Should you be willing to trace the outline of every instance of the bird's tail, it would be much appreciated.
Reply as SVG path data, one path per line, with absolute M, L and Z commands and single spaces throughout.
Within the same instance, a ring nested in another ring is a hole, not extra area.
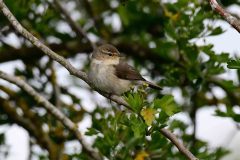
M 154 89 L 161 90 L 162 90 L 162 87 L 159 86 L 151 82 L 147 81 L 146 82 L 149 86 L 150 87 Z

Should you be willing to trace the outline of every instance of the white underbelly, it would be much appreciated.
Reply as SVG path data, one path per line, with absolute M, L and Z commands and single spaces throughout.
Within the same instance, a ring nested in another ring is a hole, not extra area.
M 115 75 L 115 71 L 113 66 L 108 66 L 101 64 L 91 64 L 90 70 L 88 75 L 90 80 L 95 87 L 104 92 L 111 94 L 121 95 L 123 93 L 129 90 L 131 85 L 131 81 L 122 79 L 120 79 Z

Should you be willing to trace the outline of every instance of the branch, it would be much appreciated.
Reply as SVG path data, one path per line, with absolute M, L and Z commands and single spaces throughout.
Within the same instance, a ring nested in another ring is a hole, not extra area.
M 215 85 L 222 88 L 226 93 L 228 95 L 227 97 L 231 100 L 230 104 L 231 102 L 232 106 L 236 105 L 240 105 L 239 97 L 237 93 L 236 95 L 236 92 L 233 92 L 235 91 L 225 85 L 224 85 L 223 81 L 224 82 L 223 80 L 219 80 L 215 78 L 210 78 L 206 80 L 207 83 Z
M 87 0 L 85 0 L 81 1 L 83 0 L 78 0 L 79 5 L 81 6 L 82 3 L 84 8 L 85 9 L 87 14 L 92 18 L 94 25 L 99 32 L 100 29 L 100 25 L 99 16 L 97 16 L 94 12 L 90 2 Z
M 7 116 L 13 120 L 19 125 L 21 126 L 29 132 L 37 141 L 40 145 L 42 147 L 48 150 L 50 155 L 52 148 L 55 148 L 55 146 L 53 147 L 54 144 L 52 142 L 47 135 L 47 134 L 42 131 L 41 126 L 39 129 L 38 127 L 40 126 L 37 126 L 29 119 L 25 117 L 20 116 L 16 111 L 15 107 L 10 104 L 12 103 L 8 103 L 8 101 L 7 100 L 0 97 L 0 103 L 1 109 L 3 109 Z
M 4 79 L 19 86 L 21 88 L 34 98 L 37 102 L 41 104 L 53 115 L 61 122 L 71 131 L 72 131 L 81 143 L 84 144 L 80 133 L 74 123 L 69 119 L 60 111 L 42 96 L 38 94 L 35 90 L 21 79 L 20 78 L 11 76 L 6 74 L 1 71 L 0 72 L 0 78 Z M 197 158 L 188 150 L 186 148 L 182 143 L 178 141 L 177 137 L 172 133 L 166 129 L 165 128 L 161 128 L 163 129 L 160 129 L 160 132 L 167 138 L 178 148 L 180 152 L 186 156 L 190 160 L 197 160 Z M 121 97 L 115 96 L 111 96 L 111 99 L 115 101 L 117 103 L 126 107 L 130 109 L 130 107 L 127 103 L 127 102 L 122 99 Z M 86 150 L 91 153 L 90 154 L 90 155 L 93 154 L 92 151 Z M 95 159 L 97 159 L 96 156 Z
M 36 49 L 36 47 L 32 46 L 30 47 L 24 46 L 18 49 L 10 47 L 3 50 L 1 50 L 0 59 L 0 63 L 3 62 L 11 61 L 15 60 L 20 59 L 26 62 L 32 62 L 40 59 L 43 55 L 41 50 Z M 69 41 L 65 43 L 66 42 L 59 44 L 50 44 L 49 46 L 51 49 L 56 51 L 61 55 L 65 57 L 72 57 L 76 55 L 76 53 L 87 53 L 91 52 L 91 46 L 86 44 L 82 45 L 82 44 L 75 40 L 71 41 Z
M 218 4 L 217 0 L 209 0 L 210 6 L 211 4 L 212 9 L 222 16 L 226 21 L 240 33 L 240 20 L 232 15 L 228 12 L 222 7 Z
M 96 48 L 96 44 L 91 41 L 88 37 L 86 33 L 87 32 L 84 32 L 80 25 L 77 24 L 71 17 L 68 12 L 64 9 L 59 1 L 60 0 L 53 0 L 53 4 L 54 3 L 56 7 L 60 12 L 63 16 L 64 18 L 68 23 L 72 29 L 77 35 L 77 36 L 86 38 L 87 40 L 91 45 L 94 50 Z
M 0 9 L 7 18 L 14 28 L 34 45 L 41 50 L 47 55 L 59 63 L 67 69 L 70 73 L 71 74 L 81 79 L 91 86 L 91 82 L 90 82 L 86 73 L 75 68 L 71 65 L 71 63 L 64 58 L 53 51 L 39 40 L 24 28 L 17 20 L 11 12 L 4 3 L 3 0 L 0 0 Z M 121 97 L 115 96 L 111 96 L 110 99 L 120 104 L 127 105 L 127 104 Z M 98 90 L 99 93 L 108 98 L 110 97 L 106 94 L 102 93 L 99 91 Z
M 183 154 L 190 160 L 199 160 L 187 149 L 186 148 L 178 139 L 175 135 L 168 130 L 164 128 L 163 128 L 159 130 L 161 131 L 160 132 L 174 144 L 182 154 Z
M 141 46 L 135 43 L 134 44 L 132 43 L 120 42 L 117 44 L 115 44 L 116 47 L 127 55 L 133 56 L 142 61 L 146 60 L 147 59 L 157 64 L 160 63 L 162 64 L 177 63 L 172 60 L 162 57 L 156 56 L 157 54 L 148 48 L 146 47 Z M 18 49 L 14 48 L 6 48 L 1 51 L 0 58 L 0 63 L 19 59 L 24 61 L 27 62 L 32 62 L 36 60 L 38 60 L 42 57 L 43 57 L 42 51 L 37 49 L 36 48 L 35 46 L 27 47 L 28 46 L 24 46 Z M 49 47 L 60 55 L 66 58 L 67 57 L 73 57 L 77 54 L 75 53 L 82 54 L 87 54 L 91 52 L 92 50 L 91 46 L 88 44 L 83 44 L 76 40 L 72 40 L 59 44 L 54 44 L 56 43 L 49 44 Z
M 81 134 L 78 130 L 78 128 L 76 124 L 74 123 L 67 117 L 58 109 L 53 105 L 46 99 L 35 91 L 33 88 L 20 78 L 9 75 L 1 71 L 0 72 L 0 78 L 12 83 L 15 84 L 21 88 L 31 96 L 40 104 L 44 107 L 57 119 L 67 128 L 72 132 L 73 132 L 76 137 L 82 145 L 83 147 L 84 152 L 88 153 L 88 155 L 97 160 L 101 159 L 99 155 L 96 153 L 90 150 L 84 142 Z
M 54 105 L 58 108 L 60 108 L 62 102 L 61 101 L 60 97 L 61 93 L 60 86 L 58 85 L 56 71 L 54 67 L 54 62 L 56 61 L 51 60 L 50 64 L 51 62 L 50 67 L 51 73 L 49 77 L 51 83 L 53 87 L 53 93 Z
M 23 27 L 14 16 L 7 7 L 3 1 L 4 0 L 0 0 L 0 8 L 3 14 L 4 14 L 11 24 L 15 29 L 17 31 L 21 34 L 27 39 L 34 45 L 41 50 L 47 55 L 65 67 L 71 74 L 76 76 L 80 78 L 89 84 L 86 73 L 79 71 L 73 67 L 70 63 L 61 56 L 60 56 L 45 45 L 39 40 L 24 28 Z
M 86 73 L 82 71 L 80 71 L 73 67 L 67 60 L 60 56 L 45 45 L 24 28 L 22 26 L 16 19 L 7 7 L 3 2 L 3 0 L 0 0 L 0 8 L 5 16 L 7 17 L 9 21 L 18 32 L 20 33 L 27 39 L 31 42 L 38 48 L 40 49 L 47 55 L 58 62 L 62 65 L 73 75 L 83 80 L 88 84 L 92 86 L 90 82 Z M 179 151 L 191 160 L 197 160 L 197 158 L 192 155 L 189 150 L 187 150 L 183 144 L 179 142 L 174 134 L 164 128 L 160 130 L 160 131 L 163 135 L 169 139 L 179 150 Z M 110 97 L 109 96 L 98 91 L 99 93 L 121 105 L 123 105 L 128 108 L 130 109 L 130 107 L 126 101 L 121 97 L 115 95 Z M 82 140 L 82 139 L 81 135 L 76 132 L 77 131 L 74 125 L 68 118 L 63 115 L 65 120 L 67 119 L 68 123 L 70 123 L 69 129 L 74 131 L 74 132 L 79 139 Z M 58 111 L 56 112 L 59 112 L 55 107 L 50 104 L 52 107 L 50 108 Z M 16 80 L 12 82 L 18 84 Z M 45 105 L 50 103 L 46 101 Z M 60 111 L 61 115 L 62 117 L 62 113 Z M 38 101 L 38 97 L 36 97 L 37 99 Z M 22 79 L 21 82 L 23 82 Z
M 42 127 L 43 123 L 41 123 L 43 122 L 38 120 L 42 118 L 37 114 L 38 113 L 32 111 L 25 100 L 24 97 L 19 96 L 19 94 L 18 94 L 7 87 L 0 85 L 0 90 L 1 90 L 7 94 L 8 94 L 9 98 L 6 102 L 8 102 L 8 106 L 5 107 L 5 110 L 3 105 L 1 105 L 4 110 L 4 111 L 10 118 L 12 120 L 16 123 L 24 128 L 28 131 L 30 136 L 35 138 L 42 148 L 47 149 L 49 154 L 49 159 L 52 160 L 58 159 L 63 148 L 63 143 L 66 138 L 62 136 L 61 138 L 65 139 L 63 140 L 58 140 L 57 142 L 52 140 L 51 137 L 55 135 L 60 136 L 59 132 L 58 134 L 54 134 L 51 132 L 45 132 Z M 18 115 L 16 111 L 16 106 L 22 109 L 23 115 Z M 12 101 L 10 100 L 16 100 L 14 101 L 16 104 L 14 108 L 12 105 Z M 29 157 L 31 154 L 31 148 L 29 148 Z M 61 122 L 57 121 L 57 125 Z M 23 122 L 29 122 L 24 124 Z M 11 113 L 9 110 L 12 109 Z M 15 117 L 19 116 L 19 118 Z M 61 124 L 61 128 L 63 128 L 62 126 Z M 23 119 L 23 121 L 20 120 Z

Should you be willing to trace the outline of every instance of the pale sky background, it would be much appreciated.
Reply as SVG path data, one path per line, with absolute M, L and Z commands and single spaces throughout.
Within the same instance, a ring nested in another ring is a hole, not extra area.
M 208 142 L 212 148 L 220 146 L 226 147 L 232 151 L 232 154 L 222 160 L 239 160 L 240 154 L 239 150 L 240 146 L 240 131 L 237 130 L 235 125 L 233 121 L 229 118 L 223 118 L 214 116 L 214 108 L 207 107 L 200 110 L 197 114 L 197 137 Z M 16 125 L 10 126 L 12 127 L 4 126 L 0 127 L 0 132 L 6 132 L 6 141 L 10 148 L 9 155 L 6 160 L 26 160 L 28 155 L 28 139 L 29 137 L 27 132 L 23 129 Z M 232 55 L 240 55 L 240 34 L 232 28 L 226 22 L 222 21 L 216 21 L 216 25 L 221 25 L 226 32 L 219 36 L 209 37 L 204 40 L 199 40 L 195 42 L 200 45 L 204 43 L 214 43 L 214 50 L 217 52 L 228 52 Z M 87 110 L 91 110 L 96 106 L 90 102 L 94 99 L 97 99 L 99 104 L 105 103 L 106 99 L 96 93 L 93 97 L 89 98 L 89 92 L 86 90 L 80 92 L 75 86 L 70 86 L 73 93 L 78 93 L 79 97 L 83 98 L 83 106 L 88 106 Z M 0 64 L 0 69 L 8 73 L 12 73 L 15 67 L 23 68 L 23 67 L 20 61 L 16 61 L 14 62 Z M 58 72 L 59 79 L 59 83 L 66 84 L 66 80 L 69 80 L 70 76 L 65 69 L 59 69 Z M 79 124 L 79 127 L 82 132 L 86 131 L 86 128 L 91 125 L 89 117 L 85 117 L 84 121 Z M 70 152 L 77 152 L 78 143 L 68 143 L 66 148 Z M 180 113 L 173 117 L 174 118 L 180 119 L 186 122 L 190 121 L 184 113 Z M 233 6 L 228 9 L 236 14 L 240 15 L 240 8 L 236 6 Z M 230 71 L 229 73 L 223 76 L 229 79 L 234 79 L 234 71 Z M 13 34 L 8 39 L 8 40 L 18 46 L 15 42 L 17 42 Z M 13 85 L 9 84 L 2 80 L 0 82 L 15 88 L 15 89 L 19 89 Z M 40 148 L 34 148 L 35 152 L 40 152 Z M 179 93 L 176 90 L 173 94 L 177 97 Z M 214 91 L 219 95 L 223 94 L 218 90 Z M 86 56 L 80 56 L 79 59 L 86 59 Z M 80 63 L 77 63 L 74 65 L 81 68 Z M 0 90 L 0 95 L 2 94 Z M 89 143 L 91 141 L 88 139 Z

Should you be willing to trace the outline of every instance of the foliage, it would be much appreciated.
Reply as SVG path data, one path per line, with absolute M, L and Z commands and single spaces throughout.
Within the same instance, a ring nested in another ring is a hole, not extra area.
M 239 59 L 237 60 L 231 60 L 228 62 L 228 66 L 227 67 L 231 69 L 240 69 L 240 60 Z
M 88 88 L 74 77 L 63 80 L 59 79 L 58 71 L 63 69 L 35 48 L 25 40 L 11 27 L 4 16 L 0 13 L 0 63 L 10 62 L 14 64 L 17 59 L 23 67 L 15 67 L 13 74 L 21 77 L 75 122 L 83 122 L 86 117 L 91 117 L 92 124 L 85 134 L 95 139 L 93 145 L 100 153 L 108 159 L 140 160 L 147 159 L 177 159 L 181 160 L 187 159 L 158 131 L 166 126 L 179 136 L 194 155 L 203 160 L 218 160 L 228 153 L 224 148 L 210 148 L 208 144 L 197 137 L 195 131 L 189 133 L 189 128 L 196 127 L 195 121 L 197 112 L 201 107 L 216 107 L 216 116 L 225 117 L 230 117 L 236 122 L 240 122 L 239 115 L 234 108 L 239 107 L 240 103 L 239 77 L 236 84 L 219 76 L 233 69 L 239 69 L 240 64 L 239 60 L 233 60 L 229 58 L 229 53 L 216 53 L 211 44 L 196 45 L 195 41 L 211 36 L 218 36 L 224 32 L 221 27 L 212 24 L 212 21 L 219 18 L 211 10 L 207 1 L 185 0 L 179 0 L 173 3 L 167 2 L 136 0 L 124 0 L 120 1 L 114 0 L 68 0 L 61 0 L 64 7 L 72 16 L 77 24 L 93 39 L 98 43 L 105 42 L 113 44 L 130 59 L 134 66 L 165 89 L 162 93 L 141 86 L 137 91 L 133 90 L 123 95 L 132 109 L 123 109 L 110 102 L 101 104 L 96 99 L 93 103 L 98 107 L 89 109 L 90 104 L 86 104 L 82 95 L 88 91 L 91 97 L 95 97 Z M 33 153 L 33 157 L 40 159 L 57 159 L 58 155 L 62 155 L 60 159 L 90 159 L 86 153 L 78 151 L 68 152 L 66 144 L 75 140 L 74 136 L 45 110 L 23 91 L 0 83 L 0 124 L 7 125 L 18 124 L 28 131 L 33 145 L 29 148 Z M 44 42 L 59 54 L 67 58 L 80 69 L 87 70 L 89 66 L 89 62 L 86 56 L 92 49 L 86 38 L 78 36 L 72 28 L 68 19 L 64 19 L 61 13 L 52 2 L 44 0 L 7 0 L 6 4 L 20 22 L 32 33 Z M 179 112 L 186 112 L 193 124 L 187 124 L 172 117 Z M 177 103 L 171 91 L 176 89 L 180 90 L 182 103 Z M 213 88 L 221 88 L 226 95 L 220 98 L 213 93 Z M 5 39 L 14 34 L 20 46 L 15 45 Z M 34 153 L 33 146 L 39 146 L 42 150 L 42 154 Z M 4 134 L 0 134 L 0 147 L 6 144 L 4 140 Z M 223 1 L 224 5 L 240 4 L 236 1 Z M 224 106 L 224 110 L 217 108 L 220 104 Z M 73 92 L 72 88 L 78 89 L 77 94 Z M 116 21 L 120 23 L 116 27 Z

